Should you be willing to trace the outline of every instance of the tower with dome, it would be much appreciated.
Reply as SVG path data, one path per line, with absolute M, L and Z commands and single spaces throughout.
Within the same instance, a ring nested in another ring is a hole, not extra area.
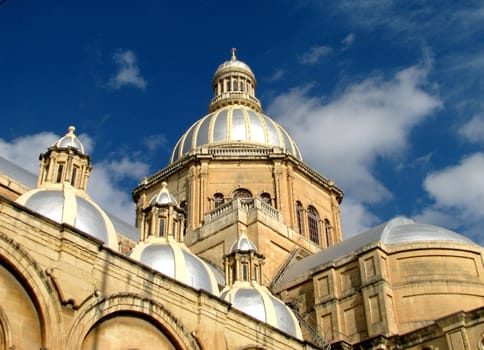
M 60 350 L 127 349 L 216 349 L 253 350 L 270 349 L 331 350 L 366 349 L 379 350 L 396 349 L 423 350 L 484 349 L 484 248 L 457 233 L 441 227 L 419 223 L 401 216 L 344 240 L 339 209 L 344 195 L 335 183 L 306 164 L 296 143 L 284 128 L 264 113 L 256 92 L 257 81 L 252 69 L 238 58 L 233 48 L 231 57 L 217 67 L 211 82 L 213 94 L 207 114 L 195 121 L 177 140 L 167 166 L 141 181 L 132 193 L 137 212 L 134 226 L 104 210 L 87 194 L 92 163 L 73 127 L 40 155 L 40 174 L 32 174 L 0 156 L 0 349 Z

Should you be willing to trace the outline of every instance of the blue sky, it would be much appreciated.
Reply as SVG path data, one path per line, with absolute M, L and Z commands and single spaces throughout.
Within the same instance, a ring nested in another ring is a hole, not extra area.
M 239 59 L 250 65 L 258 80 L 257 94 L 266 113 L 285 127 L 297 142 L 307 163 L 327 177 L 333 178 L 345 194 L 342 209 L 344 236 L 350 236 L 400 214 L 455 230 L 483 244 L 484 200 L 484 3 L 480 1 L 403 1 L 377 0 L 299 1 L 295 0 L 227 2 L 211 1 L 57 1 L 7 0 L 0 5 L 0 154 L 36 173 L 38 168 L 38 156 L 73 124 L 91 154 L 95 168 L 91 177 L 89 193 L 107 210 L 132 222 L 134 214 L 130 193 L 141 178 L 164 167 L 177 140 L 190 125 L 205 114 L 212 94 L 210 84 L 212 76 L 218 65 L 230 57 L 230 49 L 236 46 Z

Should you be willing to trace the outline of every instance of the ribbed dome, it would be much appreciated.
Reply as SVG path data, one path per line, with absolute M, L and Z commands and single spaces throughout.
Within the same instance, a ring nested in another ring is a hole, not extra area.
M 114 250 L 118 250 L 118 242 L 116 233 L 112 223 L 104 211 L 95 203 L 84 192 L 76 190 L 68 184 L 63 185 L 59 185 L 57 189 L 46 189 L 44 188 L 31 190 L 19 197 L 16 201 L 30 209 L 55 221 L 68 224 L 104 242 L 104 244 Z
M 161 190 L 156 195 L 152 197 L 149 203 L 150 205 L 157 204 L 165 205 L 170 204 L 174 206 L 178 205 L 176 200 L 174 196 L 171 194 L 167 188 L 167 183 L 163 181 Z
M 197 289 L 203 289 L 215 295 L 219 294 L 216 278 L 210 266 L 192 253 L 183 245 L 178 243 L 171 238 L 150 237 L 146 242 L 140 242 L 134 249 L 130 257 L 139 261 L 164 274 L 190 286 Z
M 74 133 L 75 129 L 75 127 L 74 126 L 70 126 L 66 135 L 62 137 L 56 142 L 55 146 L 59 148 L 66 148 L 71 147 L 77 150 L 81 153 L 85 153 L 83 144 L 81 143 Z
M 221 293 L 221 298 L 230 303 L 236 308 L 263 322 L 267 323 L 296 338 L 302 339 L 302 335 L 300 327 L 292 311 L 281 301 L 272 295 L 266 288 L 261 286 L 256 283 L 242 282 L 236 282 L 232 287 L 228 288 Z
M 292 155 L 298 159 L 303 160 L 301 154 L 297 145 L 287 132 L 277 123 L 269 117 L 248 107 L 239 105 L 232 105 L 217 110 L 207 115 L 193 124 L 184 135 L 180 138 L 175 147 L 171 159 L 171 164 L 191 151 L 204 147 L 214 148 L 215 147 L 235 147 L 248 146 L 270 148 L 277 147 L 286 149 Z
M 230 250 L 231 254 L 232 252 L 241 251 L 251 251 L 258 252 L 257 248 L 254 243 L 250 240 L 248 239 L 247 234 L 243 233 L 240 238 L 235 241 L 232 245 Z

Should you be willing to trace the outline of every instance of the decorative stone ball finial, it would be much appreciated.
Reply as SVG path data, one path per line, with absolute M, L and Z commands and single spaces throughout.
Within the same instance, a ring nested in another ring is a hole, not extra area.
M 69 126 L 68 129 L 68 134 L 74 134 L 74 133 L 76 129 L 74 126 Z

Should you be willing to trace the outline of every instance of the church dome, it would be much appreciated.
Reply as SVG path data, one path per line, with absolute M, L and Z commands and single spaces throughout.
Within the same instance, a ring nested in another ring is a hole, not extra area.
M 178 206 L 178 204 L 175 198 L 169 191 L 167 188 L 167 184 L 168 183 L 164 182 L 162 184 L 162 188 L 156 195 L 152 197 L 149 203 L 151 205 L 156 204 L 165 205 L 169 205 Z
M 237 282 L 231 287 L 223 291 L 220 297 L 230 303 L 239 310 L 263 322 L 267 323 L 296 338 L 302 339 L 302 333 L 298 322 L 292 311 L 280 300 L 271 294 L 266 288 L 261 286 L 256 283 L 244 282 Z
M 158 237 L 150 237 L 147 241 L 139 243 L 134 249 L 130 255 L 130 257 L 164 274 L 196 289 L 202 289 L 215 295 L 219 294 L 217 280 L 210 266 L 192 253 L 183 245 L 170 238 Z
M 302 161 L 302 156 L 298 147 L 293 139 L 283 127 L 266 115 L 245 106 L 239 105 L 232 105 L 217 110 L 205 116 L 193 124 L 184 135 L 180 138 L 175 147 L 171 157 L 171 163 L 172 163 L 194 150 L 204 147 L 210 148 L 221 147 L 257 147 L 270 148 L 277 147 L 287 149 L 288 153 Z
M 235 49 L 232 49 L 232 56 L 230 60 L 221 64 L 216 71 L 212 80 L 212 87 L 214 95 L 209 105 L 209 113 L 193 124 L 177 143 L 171 156 L 170 163 L 174 162 L 191 152 L 205 148 L 227 148 L 231 147 L 258 148 L 264 148 L 268 149 L 277 148 L 285 149 L 290 154 L 298 159 L 303 160 L 299 148 L 285 129 L 267 115 L 263 114 L 261 104 L 255 95 L 256 81 L 255 75 L 247 64 L 237 59 L 235 55 Z
M 258 252 L 257 248 L 253 242 L 249 239 L 245 233 L 243 233 L 240 238 L 235 241 L 232 245 L 230 251 L 232 253 L 238 251 L 242 251 L 246 252 L 251 251 Z
M 221 298 L 230 303 L 236 308 L 261 321 L 267 323 L 296 338 L 302 339 L 301 330 L 296 318 L 291 310 L 280 300 L 271 294 L 267 288 L 259 284 L 261 275 L 261 267 L 263 263 L 264 257 L 258 253 L 256 245 L 248 238 L 244 230 L 240 236 L 232 245 L 229 254 L 225 257 L 226 273 L 231 270 L 233 274 L 232 277 L 225 278 L 232 284 L 225 287 L 220 296 Z M 236 270 L 241 270 L 239 275 Z
M 54 146 L 58 148 L 73 148 L 83 154 L 85 153 L 83 144 L 79 140 L 74 133 L 75 132 L 75 128 L 74 126 L 70 126 L 66 135 L 62 137 L 58 140 Z
M 114 250 L 118 250 L 118 242 L 115 228 L 106 213 L 83 192 L 75 189 L 68 184 L 64 184 L 50 188 L 44 188 L 34 189 L 25 193 L 17 199 L 17 202 L 36 212 L 48 218 L 60 223 L 66 223 L 102 241 L 107 246 Z

